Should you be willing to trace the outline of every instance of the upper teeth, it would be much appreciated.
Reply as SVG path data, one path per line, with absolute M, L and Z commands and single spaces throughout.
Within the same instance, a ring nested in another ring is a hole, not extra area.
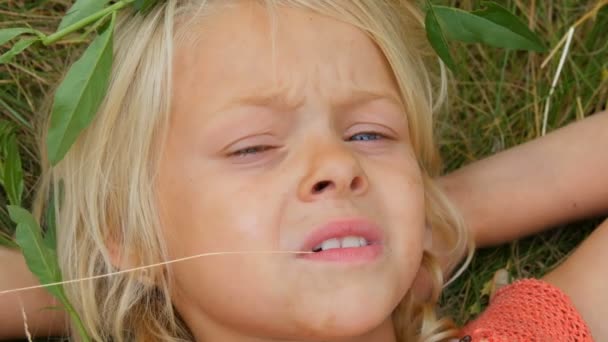
M 341 238 L 334 238 L 323 241 L 322 243 L 314 247 L 313 250 L 314 252 L 321 251 L 339 248 L 353 248 L 365 246 L 369 244 L 365 238 L 356 236 L 349 236 Z

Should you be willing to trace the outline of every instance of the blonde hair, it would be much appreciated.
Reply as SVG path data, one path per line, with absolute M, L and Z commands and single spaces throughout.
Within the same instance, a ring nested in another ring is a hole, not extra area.
M 108 248 L 136 265 L 145 265 L 167 260 L 157 215 L 154 181 L 169 121 L 173 48 L 181 31 L 189 21 L 180 19 L 205 14 L 207 0 L 168 0 L 160 3 L 145 15 L 127 9 L 119 16 L 114 37 L 114 60 L 108 92 L 94 120 L 59 164 L 45 171 L 37 203 L 37 212 L 52 191 L 57 203 L 58 255 L 64 278 L 73 279 L 115 271 Z M 433 115 L 445 97 L 447 74 L 427 43 L 421 12 L 413 1 L 399 0 L 372 1 L 366 0 L 260 0 L 271 10 L 278 5 L 298 6 L 352 24 L 367 33 L 383 52 L 393 71 L 409 116 L 412 143 L 422 171 L 426 197 L 427 221 L 434 234 L 442 237 L 447 243 L 446 259 L 456 261 L 474 249 L 457 212 L 433 181 L 441 169 L 439 154 L 433 140 Z M 99 341 L 139 341 L 192 340 L 187 328 L 172 307 L 168 271 L 161 268 L 150 268 L 145 274 L 133 272 L 94 281 L 85 281 L 66 287 L 66 292 L 92 338 Z M 393 314 L 398 341 L 440 341 L 455 336 L 455 327 L 450 319 L 438 319 L 434 312 L 444 282 L 442 271 L 433 255 L 425 250 L 421 267 L 431 276 L 432 290 L 430 300 L 418 300 L 410 290 Z M 438 65 L 440 77 L 432 77 L 428 65 Z M 451 264 L 446 267 L 452 269 L 457 265 Z

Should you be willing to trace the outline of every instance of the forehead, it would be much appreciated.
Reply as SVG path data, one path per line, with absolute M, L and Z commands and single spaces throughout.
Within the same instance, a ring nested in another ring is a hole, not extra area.
M 349 97 L 358 90 L 368 90 L 386 95 L 398 102 L 399 97 L 393 75 L 382 53 L 365 32 L 351 25 L 309 10 L 282 6 L 276 8 L 274 15 L 269 14 L 268 9 L 254 1 L 239 1 L 230 5 L 216 8 L 209 14 L 192 22 L 186 29 L 184 37 L 177 42 L 174 60 L 174 103 L 181 103 L 193 97 L 198 98 L 201 106 L 210 107 L 219 106 L 237 97 L 261 93 L 280 93 L 295 100 L 309 89 L 314 89 L 317 93 L 336 100 Z

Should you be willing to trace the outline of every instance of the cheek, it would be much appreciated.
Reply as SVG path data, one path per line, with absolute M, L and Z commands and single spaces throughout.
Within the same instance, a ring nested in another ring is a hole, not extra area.
M 389 229 L 389 243 L 396 274 L 398 275 L 397 284 L 405 293 L 409 288 L 420 265 L 423 249 L 424 234 L 426 225 L 425 202 L 424 188 L 421 173 L 414 158 L 395 159 L 397 161 L 380 168 L 372 181 L 376 182 L 372 186 L 378 192 L 380 215 L 380 219 Z
M 212 183 L 204 182 L 191 186 L 182 192 L 182 202 L 174 207 L 169 216 L 172 220 L 173 225 L 166 227 L 165 232 L 173 243 L 169 247 L 172 258 L 186 257 L 202 253 L 241 252 L 265 250 L 272 250 L 276 245 L 276 234 L 268 213 L 264 211 L 263 202 L 250 195 L 255 192 L 242 192 L 226 183 L 217 181 Z M 215 279 L 229 281 L 241 278 L 247 278 L 247 272 L 234 273 L 236 269 L 256 270 L 255 267 L 244 266 L 259 259 L 254 256 L 243 254 L 234 256 L 214 256 L 201 258 L 198 262 L 197 272 L 209 284 L 214 283 L 208 279 Z
M 278 236 L 271 211 L 270 197 L 258 194 L 272 190 L 267 187 L 253 188 L 235 182 L 233 178 L 226 175 L 215 174 L 211 178 L 211 172 L 201 171 L 196 179 L 173 183 L 171 187 L 164 187 L 161 193 L 165 205 L 163 227 L 171 259 L 186 257 L 203 253 L 272 250 L 277 249 Z M 249 321 L 262 325 L 247 313 L 251 307 L 268 307 L 263 310 L 258 310 L 258 314 L 269 317 L 276 314 L 265 312 L 274 308 L 283 308 L 282 304 L 268 300 L 283 292 L 277 275 L 286 274 L 287 270 L 276 260 L 276 256 L 239 254 L 203 257 L 172 265 L 175 304 L 183 315 L 192 315 L 191 310 L 199 310 L 221 321 L 242 324 Z M 239 301 L 233 300 L 238 293 Z
M 228 174 L 199 168 L 195 177 L 188 176 L 188 172 L 183 172 L 181 178 L 161 183 L 159 194 L 163 229 L 168 243 L 169 251 L 172 257 L 180 257 L 207 252 L 257 250 L 277 248 L 278 234 L 276 223 L 277 211 L 272 209 L 279 206 L 274 202 L 278 196 L 269 194 L 274 190 L 268 185 L 264 186 L 263 182 L 248 181 L 242 177 L 232 177 Z
M 413 156 L 406 152 L 402 156 L 392 158 L 372 167 L 368 173 L 371 185 L 370 187 L 379 193 L 380 201 L 380 208 L 384 208 L 388 217 L 392 220 L 399 220 L 405 225 L 414 225 L 409 229 L 419 228 L 424 226 L 425 213 L 425 198 L 421 172 L 417 163 Z

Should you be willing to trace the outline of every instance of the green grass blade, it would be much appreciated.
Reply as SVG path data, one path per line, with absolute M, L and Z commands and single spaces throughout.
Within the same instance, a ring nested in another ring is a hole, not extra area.
M 20 206 L 21 204 L 23 190 L 24 186 L 23 179 L 23 173 L 16 136 L 14 134 L 9 136 L 6 142 L 6 158 L 4 162 L 3 182 L 5 191 L 7 194 L 10 203 L 15 206 Z
M 7 28 L 9 29 L 4 29 L 0 30 L 0 45 L 2 45 L 20 35 L 28 33 L 35 34 L 39 33 L 36 30 L 28 28 Z
M 58 31 L 63 29 L 87 17 L 96 13 L 104 8 L 108 2 L 108 0 L 78 0 L 71 7 L 63 18 L 58 28 Z
M 0 246 L 2 246 L 7 247 L 12 249 L 20 247 L 9 237 L 7 236 L 1 231 L 0 232 Z
M 14 127 L 13 123 L 3 119 L 0 119 L 0 147 L 6 146 L 7 140 L 12 134 L 14 134 L 15 127 Z
M 1 91 L 0 92 L 0 107 L 2 110 L 3 108 L 5 113 L 9 115 L 16 121 L 18 121 L 21 126 L 27 128 L 28 130 L 32 130 L 33 128 L 32 126 L 24 116 L 20 114 L 5 101 L 4 101 L 2 97 L 6 96 L 10 96 L 5 93 Z
M 52 165 L 57 164 L 63 157 L 82 131 L 89 125 L 97 111 L 105 95 L 109 80 L 112 62 L 113 46 L 112 42 L 114 23 L 114 15 L 109 25 L 89 46 L 79 60 L 74 63 L 56 92 L 51 115 L 51 122 L 47 138 L 48 156 Z
M 12 48 L 0 56 L 0 65 L 5 64 L 9 62 L 17 55 L 23 51 L 36 42 L 41 40 L 38 38 L 25 38 L 14 44 Z

